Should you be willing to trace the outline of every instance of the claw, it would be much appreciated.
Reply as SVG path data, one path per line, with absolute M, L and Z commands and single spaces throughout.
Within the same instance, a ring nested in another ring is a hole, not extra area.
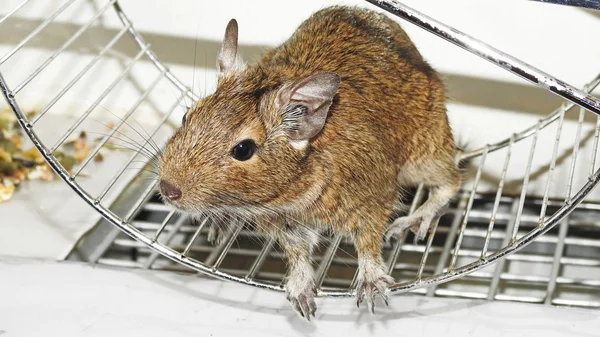
M 365 289 L 361 284 L 358 288 L 357 295 L 357 308 L 360 308 L 360 303 L 362 303 L 364 299 L 365 295 Z
M 364 281 L 360 282 L 357 288 L 357 307 L 360 308 L 360 304 L 364 300 L 366 300 L 369 312 L 370 310 L 374 315 L 375 311 L 375 298 L 378 293 L 382 298 L 385 304 L 389 307 L 387 291 L 388 291 L 388 285 L 393 284 L 393 278 L 392 278 L 386 274 L 384 274 L 371 281 Z
M 418 226 L 422 221 L 422 217 L 409 216 L 405 216 L 397 219 L 387 228 L 385 234 L 385 239 L 389 241 L 393 237 L 397 235 L 399 236 L 399 238 L 403 236 L 406 229 L 412 228 L 414 226 Z
M 310 288 L 296 296 L 292 296 L 291 294 L 287 293 L 287 298 L 292 304 L 293 309 L 302 317 L 311 322 L 310 316 L 316 317 L 316 304 L 314 301 L 314 292 Z
M 306 317 L 309 322 L 310 320 L 310 309 L 308 301 L 309 300 L 305 298 L 307 297 L 302 296 L 301 303 L 302 310 L 303 314 L 303 317 Z
M 371 288 L 367 290 L 365 294 L 365 299 L 367 303 L 367 309 L 373 313 L 374 313 L 374 296 L 373 285 L 370 285 L 369 288 Z
M 380 289 L 379 294 L 381 298 L 384 302 L 387 307 L 389 307 L 388 299 L 388 295 L 384 293 L 386 292 L 384 291 L 386 290 L 382 291 Z
M 379 294 L 381 298 L 387 307 L 389 307 L 388 298 L 388 297 L 385 293 L 381 293 L 381 291 Z
M 435 221 L 440 217 L 436 214 L 412 215 L 406 216 L 396 219 L 387 229 L 385 235 L 386 240 L 387 240 L 396 235 L 402 236 L 408 228 L 414 234 L 414 242 L 415 244 L 424 239 L 430 231 L 433 223 Z

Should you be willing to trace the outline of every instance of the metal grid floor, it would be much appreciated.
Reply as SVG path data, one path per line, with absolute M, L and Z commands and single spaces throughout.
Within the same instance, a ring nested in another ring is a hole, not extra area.
M 556 227 L 519 252 L 485 268 L 453 281 L 411 292 L 424 295 L 512 301 L 600 309 L 600 227 L 594 220 L 600 213 L 600 205 L 584 203 Z M 209 226 L 204 226 L 187 254 L 205 264 L 236 276 L 252 278 L 274 284 L 282 284 L 286 271 L 282 253 L 277 244 L 266 240 L 247 226 L 239 231 L 235 239 L 217 246 L 208 243 Z M 164 234 L 160 241 L 177 251 L 183 251 L 196 232 L 199 224 L 189 219 L 170 214 L 170 209 L 155 196 L 146 203 L 134 219 L 133 225 L 145 234 L 151 236 L 165 223 Z M 356 254 L 350 241 L 342 239 L 338 242 L 324 235 L 314 258 L 315 268 L 323 289 L 347 288 L 352 285 L 357 266 Z M 121 233 L 100 253 L 97 264 L 165 270 L 189 273 L 194 271 L 153 252 L 145 245 Z M 470 193 L 465 192 L 458 195 L 440 221 L 422 272 L 423 277 L 441 273 L 452 257 L 459 225 L 462 221 Z M 469 215 L 469 228 L 465 229 L 462 246 L 457 255 L 457 264 L 477 259 L 486 236 L 494 200 L 493 196 L 477 195 Z M 401 245 L 391 274 L 398 282 L 411 281 L 416 277 L 426 248 L 426 243 L 414 244 L 410 235 Z M 517 198 L 503 197 L 496 217 L 497 221 L 490 240 L 488 251 L 492 252 L 507 245 L 510 239 L 518 205 Z M 519 231 L 520 236 L 539 224 L 538 214 L 543 200 L 531 198 L 526 200 Z M 384 259 L 389 262 L 393 259 L 396 245 L 392 242 L 384 245 Z M 548 201 L 549 211 L 560 206 L 563 201 Z

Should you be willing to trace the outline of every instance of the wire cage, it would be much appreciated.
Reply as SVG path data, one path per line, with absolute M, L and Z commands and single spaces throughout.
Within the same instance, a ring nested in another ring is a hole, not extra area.
M 96 263 L 141 268 L 196 272 L 226 280 L 278 291 L 284 291 L 285 268 L 282 253 L 276 243 L 259 235 L 248 226 L 236 226 L 219 245 L 209 244 L 211 218 L 193 220 L 179 214 L 162 203 L 156 194 L 156 181 L 142 178 L 136 173 L 151 166 L 147 151 L 165 138 L 178 126 L 177 110 L 182 99 L 198 100 L 198 96 L 178 79 L 137 31 L 116 0 L 94 1 L 94 8 L 59 46 L 40 56 L 33 57 L 25 53 L 28 45 L 43 43 L 43 33 L 76 5 L 77 0 L 64 0 L 62 5 L 31 27 L 24 27 L 6 54 L 0 56 L 0 88 L 21 127 L 51 167 L 69 187 L 102 216 L 102 220 L 88 234 L 70 257 Z M 565 102 L 528 128 L 517 129 L 509 138 L 464 153 L 462 159 L 472 159 L 466 181 L 446 212 L 423 242 L 413 243 L 410 235 L 398 241 L 385 243 L 383 253 L 389 272 L 398 282 L 390 288 L 395 293 L 411 292 L 430 296 L 445 296 L 516 301 L 600 309 L 600 227 L 595 219 L 600 213 L 600 204 L 589 200 L 600 178 L 600 168 L 597 163 L 600 134 L 600 101 L 589 94 L 600 84 L 600 75 L 593 78 L 581 89 L 577 89 L 519 60 L 393 0 L 367 0 L 372 4 L 437 35 L 563 98 Z M 357 261 L 352 243 L 342 236 L 324 236 L 315 256 L 318 296 L 352 296 L 356 281 Z M 57 154 L 64 143 L 87 128 L 99 127 L 94 116 L 109 109 L 104 105 L 127 96 L 130 108 L 111 113 L 118 115 L 115 124 L 103 130 L 89 154 L 71 170 L 65 169 Z M 77 115 L 65 117 L 58 126 L 48 112 L 66 107 L 60 104 L 83 91 L 97 98 L 85 106 L 67 107 Z M 117 161 L 103 166 L 93 159 L 112 141 L 134 149 L 130 152 L 116 156 Z M 428 192 L 421 186 L 413 191 L 406 200 L 407 213 L 414 212 Z M 40 94 L 48 99 L 32 118 L 26 112 L 28 96 Z M 24 0 L 0 17 L 0 31 L 13 20 L 13 15 L 32 1 Z M 66 57 L 73 63 L 70 70 L 53 68 L 53 60 Z M 103 22 L 118 23 L 108 37 L 95 29 Z M 93 169 L 102 170 L 108 178 L 100 178 L 84 173 Z M 93 81 L 106 69 L 112 69 L 106 81 Z M 157 99 L 156 92 L 171 92 L 171 100 Z M 550 156 L 540 155 L 540 147 L 551 148 Z M 27 67 L 26 76 L 14 71 L 15 67 Z M 85 55 L 77 53 L 78 48 L 90 48 Z M 131 50 L 133 57 L 121 54 L 120 50 Z M 146 166 L 127 170 L 140 161 Z M 491 176 L 483 168 L 491 169 L 498 174 Z M 146 127 L 138 127 L 140 119 Z M 526 160 L 514 161 L 517 156 Z

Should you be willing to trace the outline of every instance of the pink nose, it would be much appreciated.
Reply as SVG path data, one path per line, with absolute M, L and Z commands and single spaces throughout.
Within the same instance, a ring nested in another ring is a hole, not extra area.
M 175 200 L 179 199 L 182 195 L 182 191 L 173 185 L 161 179 L 160 184 L 160 190 L 162 195 L 171 200 Z

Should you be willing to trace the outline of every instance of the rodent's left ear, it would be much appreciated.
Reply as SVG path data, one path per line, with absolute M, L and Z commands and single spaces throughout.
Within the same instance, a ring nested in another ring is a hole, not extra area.
M 238 24 L 235 19 L 231 19 L 227 25 L 224 36 L 219 53 L 217 59 L 218 72 L 224 72 L 234 68 L 238 58 L 237 54 L 238 40 Z
M 325 72 L 312 75 L 300 81 L 285 87 L 278 92 L 278 101 L 279 105 L 282 109 L 284 129 L 286 133 L 291 140 L 298 141 L 307 140 L 313 137 L 321 131 L 324 125 L 331 105 L 341 80 L 338 74 L 331 72 Z

